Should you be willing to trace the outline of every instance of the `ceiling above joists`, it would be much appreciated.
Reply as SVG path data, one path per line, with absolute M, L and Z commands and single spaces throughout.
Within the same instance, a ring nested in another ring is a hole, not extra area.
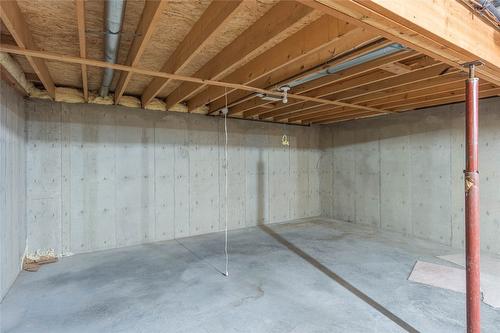
M 323 124 L 404 111 L 464 100 L 464 76 L 459 66 L 467 61 L 480 59 L 486 64 L 478 71 L 481 77 L 481 97 L 500 95 L 497 55 L 488 53 L 489 41 L 481 37 L 472 51 L 468 48 L 472 42 L 455 19 L 450 20 L 449 29 L 458 29 L 463 35 L 460 40 L 443 39 L 453 31 L 427 31 L 440 22 L 425 20 L 411 22 L 401 18 L 405 13 L 405 8 L 391 8 L 390 1 L 285 1 L 129 1 L 126 6 L 118 58 L 112 87 L 113 95 L 105 102 L 131 106 L 191 112 L 215 115 L 228 103 L 231 117 L 300 124 Z M 49 97 L 58 100 L 58 95 L 76 88 L 81 95 L 81 102 L 95 102 L 104 67 L 111 66 L 103 62 L 104 36 L 104 3 L 96 0 L 52 1 L 1 1 L 2 34 L 1 51 L 10 53 L 29 80 Z M 462 9 L 469 10 L 454 0 L 432 1 L 457 15 L 463 15 Z M 291 85 L 287 104 L 282 102 L 283 93 L 279 87 Z M 396 43 L 406 46 L 388 54 L 379 53 Z M 490 37 L 498 36 L 498 31 L 483 31 Z M 420 0 L 423 11 L 429 0 Z M 446 13 L 440 13 L 437 19 L 446 17 Z M 328 75 L 317 75 L 329 69 Z M 475 20 L 478 25 L 485 21 Z

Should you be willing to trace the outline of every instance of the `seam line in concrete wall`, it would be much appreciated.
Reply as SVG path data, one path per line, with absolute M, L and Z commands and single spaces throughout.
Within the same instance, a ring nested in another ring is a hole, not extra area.
M 156 209 L 157 205 L 157 176 L 156 155 L 156 149 L 157 145 L 156 138 L 156 123 L 154 123 L 153 126 L 153 136 L 152 134 L 153 140 L 153 190 L 154 212 L 153 210 L 154 218 L 154 230 L 153 235 L 150 235 L 149 238 L 150 239 L 156 240 L 157 230 L 158 230 L 157 225 L 157 213 Z M 175 203 L 175 198 L 174 201 Z
M 453 190 L 453 169 L 452 171 L 453 165 L 452 161 L 453 149 L 453 144 L 452 140 L 453 132 L 452 121 L 451 108 L 449 108 L 447 112 L 447 123 L 450 130 L 448 134 L 449 154 L 450 177 L 449 178 L 449 188 Z M 453 237 L 454 233 L 453 228 L 453 216 L 452 199 L 452 195 L 453 191 L 450 189 L 448 198 L 449 199 L 449 203 L 450 213 L 449 215 L 450 233 L 449 243 L 451 247 L 453 244 Z
M 63 164 L 64 158 L 63 160 L 64 139 L 62 127 L 63 121 L 63 116 L 64 110 L 61 105 L 61 110 L 59 113 L 59 123 L 60 139 L 61 141 L 59 149 L 61 158 L 59 162 L 60 162 L 60 191 L 62 200 L 59 206 L 60 214 L 60 219 L 59 242 L 59 251 L 58 256 L 62 256 L 63 252 L 63 232 L 64 228 L 63 219 L 63 208 L 64 206 L 62 201 L 64 196 L 63 193 L 63 185 L 64 181 L 63 174 Z

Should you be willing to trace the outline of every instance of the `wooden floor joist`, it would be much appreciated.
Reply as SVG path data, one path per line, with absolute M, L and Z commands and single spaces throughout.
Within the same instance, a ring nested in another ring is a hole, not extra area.
M 304 71 L 304 70 L 310 66 L 302 65 L 294 71 L 296 74 L 290 77 L 290 69 L 286 67 L 265 77 L 265 89 L 274 89 L 279 86 L 291 81 L 313 73 L 331 66 L 354 58 L 361 55 L 390 44 L 387 40 L 381 39 L 377 40 L 364 46 L 361 46 L 357 49 L 344 52 L 325 62 L 321 62 Z M 230 108 L 230 114 L 237 114 L 241 113 L 236 107 L 240 104 L 250 101 L 254 107 L 273 108 L 273 103 L 268 101 L 255 99 L 255 95 L 250 95 L 240 92 L 236 92 L 228 96 Z M 210 112 L 214 112 L 218 110 L 223 106 L 225 101 L 222 98 L 209 104 Z M 353 45 L 351 41 L 346 41 L 344 37 L 335 44 L 335 50 L 345 50 L 344 44 Z M 331 52 L 328 47 L 324 52 L 329 53 L 323 56 L 323 51 L 318 55 L 311 55 L 311 63 L 314 63 L 314 58 L 318 56 L 322 59 L 327 59 L 331 57 Z M 358 31 L 353 31 L 354 36 L 350 36 L 350 38 L 358 39 L 358 46 L 368 41 L 362 36 L 357 36 Z
M 323 17 L 312 23 L 257 57 L 223 79 L 229 82 L 242 83 L 262 88 L 266 88 L 316 65 L 320 62 L 327 61 L 335 55 L 352 49 L 357 46 L 370 41 L 376 37 L 350 25 L 324 15 Z M 188 101 L 189 108 L 195 108 L 201 105 L 210 104 L 210 112 L 215 112 L 225 105 L 224 90 L 210 87 Z M 231 104 L 247 95 L 240 91 L 228 91 L 228 103 Z
M 136 30 L 135 37 L 129 50 L 125 64 L 131 66 L 137 66 L 142 55 L 145 49 L 148 44 L 163 10 L 167 3 L 167 1 L 153 0 L 147 0 L 142 13 L 141 18 Z M 114 103 L 118 104 L 125 91 L 126 88 L 131 78 L 132 74 L 131 72 L 122 72 L 120 74 L 114 95 Z
M 34 43 L 31 33 L 20 9 L 16 1 L 0 1 L 0 16 L 3 22 L 13 37 L 19 47 L 36 50 L 39 48 Z M 53 98 L 55 97 L 55 86 L 46 64 L 43 59 L 27 56 L 28 61 L 36 73 L 43 84 L 49 95 Z
M 329 92 L 331 88 L 337 82 L 369 72 L 381 65 L 393 61 L 398 61 L 414 55 L 412 52 L 401 52 L 399 53 L 388 57 L 383 60 L 380 59 L 368 62 L 362 65 L 351 68 L 336 74 L 332 74 L 316 80 L 305 83 L 291 90 L 295 94 L 303 94 L 307 93 L 312 94 L 320 88 L 327 89 Z M 256 112 L 251 112 L 250 110 L 257 108 L 270 103 L 256 98 L 245 102 L 232 107 L 229 114 L 235 114 L 242 113 L 246 116 L 254 116 L 260 113 Z M 296 105 L 297 101 L 289 98 L 289 104 L 281 107 L 291 107 L 292 105 Z
M 305 4 L 338 18 L 356 24 L 391 40 L 399 42 L 417 51 L 421 52 L 461 70 L 464 63 L 479 60 L 486 64 L 477 69 L 478 76 L 487 81 L 500 85 L 500 45 L 498 41 L 499 31 L 472 14 L 470 10 L 457 1 L 453 0 L 429 0 L 407 1 L 381 0 L 347 0 L 343 1 L 327 0 L 298 0 Z
M 464 62 L 479 60 L 485 65 L 476 68 L 485 94 L 494 94 L 500 83 L 500 31 L 457 0 L 417 0 L 413 1 L 363 0 L 233 1 L 216 0 L 196 2 L 192 1 L 146 0 L 142 2 L 128 2 L 125 10 L 118 64 L 109 64 L 101 60 L 103 37 L 99 32 L 106 17 L 102 3 L 81 0 L 41 2 L 35 7 L 29 1 L 0 1 L 0 13 L 4 27 L 0 49 L 10 53 L 37 95 L 61 101 L 95 102 L 101 72 L 95 68 L 113 68 L 117 74 L 111 89 L 115 88 L 102 102 L 159 110 L 174 110 L 218 115 L 221 108 L 228 104 L 230 117 L 288 123 L 303 124 L 342 119 L 352 119 L 402 111 L 459 99 Z M 351 64 L 329 74 L 309 80 L 310 76 L 352 60 Z M 396 53 L 389 52 L 379 57 L 366 55 L 396 43 Z M 283 103 L 280 87 L 291 83 L 287 104 Z M 87 59 L 88 54 L 100 60 Z
M 253 54 L 272 40 L 277 38 L 288 29 L 302 20 L 312 13 L 312 9 L 299 3 L 290 1 L 280 2 L 240 35 L 229 45 L 197 71 L 193 76 L 206 79 L 219 80 L 230 72 L 246 59 L 251 58 Z M 166 100 L 167 108 L 170 106 L 188 99 L 195 94 L 203 89 L 205 86 L 184 82 L 169 95 Z
M 402 105 L 390 111 L 399 112 L 436 105 L 448 104 L 463 101 L 465 95 L 464 92 L 460 93 L 453 93 L 447 92 L 447 93 L 435 95 L 436 96 L 422 98 L 421 100 L 407 103 L 403 102 Z M 351 119 L 355 119 L 360 117 L 373 116 L 377 115 L 372 112 L 362 111 L 357 111 L 352 109 L 350 110 L 344 111 L 327 116 L 319 117 L 313 120 L 308 120 L 301 122 L 304 124 L 325 124 L 339 121 L 340 117 L 342 121 Z M 483 86 L 484 90 L 479 92 L 479 98 L 484 98 L 500 95 L 500 89 L 498 86 L 487 83 Z
M 436 93 L 447 91 L 451 89 L 459 87 L 459 86 L 463 88 L 463 80 L 457 82 L 452 85 L 445 85 L 441 87 L 437 86 L 431 86 L 428 88 L 420 90 L 415 90 L 411 89 L 411 91 L 402 95 L 401 94 L 389 95 L 382 101 L 378 100 L 365 104 L 375 107 L 390 102 L 403 101 L 409 98 L 427 96 L 431 96 Z M 315 118 L 319 117 L 326 116 L 333 114 L 338 111 L 344 110 L 340 108 L 333 108 L 326 106 L 322 106 L 322 110 L 315 110 L 311 109 L 304 112 L 299 112 L 292 114 L 274 118 L 274 120 L 281 121 L 287 118 L 289 122 L 304 121 L 308 121 Z
M 213 80 L 209 80 L 181 75 L 150 70 L 124 65 L 110 63 L 102 61 L 71 56 L 55 54 L 47 52 L 41 51 L 23 49 L 12 45 L 8 45 L 0 44 L 0 52 L 5 52 L 9 53 L 29 56 L 31 57 L 77 64 L 82 64 L 104 68 L 111 68 L 116 70 L 151 76 L 176 80 L 203 85 L 210 85 L 238 89 L 281 97 L 283 97 L 283 93 L 279 92 L 262 89 L 244 85 Z M 343 106 L 348 106 L 358 108 L 356 105 L 313 97 L 300 95 L 288 94 L 290 98 L 321 104 L 325 104 Z M 380 112 L 384 111 L 373 108 L 359 106 L 361 109 Z
M 463 82 L 463 77 L 460 72 L 454 71 L 443 75 L 431 77 L 417 82 L 411 82 L 372 92 L 367 94 L 363 91 L 357 93 L 351 92 L 350 99 L 345 99 L 346 102 L 354 100 L 361 105 L 371 106 L 375 107 L 380 99 L 385 100 L 394 96 L 402 95 L 403 99 L 413 92 L 416 94 L 423 89 L 433 89 L 449 82 Z M 326 113 L 317 112 L 313 109 L 306 109 L 299 112 L 290 113 L 275 117 L 274 120 L 282 120 L 288 117 L 289 121 L 305 120 L 313 116 Z M 329 112 L 339 110 L 339 108 L 334 109 L 330 109 Z
M 210 39 L 214 37 L 216 33 L 233 12 L 241 5 L 242 1 L 237 0 L 233 1 L 220 1 L 218 0 L 211 3 L 197 22 L 193 26 L 190 31 L 173 53 L 165 62 L 161 69 L 162 72 L 171 73 L 178 73 L 193 58 L 197 51 L 207 44 Z M 147 105 L 168 83 L 170 79 L 158 78 L 154 78 L 144 91 L 141 98 L 143 105 Z
M 369 74 L 340 82 L 335 85 L 335 89 L 324 87 L 309 92 L 307 96 L 315 96 L 321 98 L 334 99 L 336 95 L 341 99 L 351 98 L 355 96 L 360 96 L 411 82 L 415 82 L 419 80 L 425 79 L 430 76 L 438 75 L 447 69 L 448 65 L 438 63 L 433 65 L 418 69 L 413 72 L 401 75 L 397 75 L 393 73 L 381 70 L 374 71 Z M 264 119 L 286 114 L 299 110 L 303 111 L 316 106 L 315 104 L 306 102 L 306 103 L 297 102 L 299 103 L 289 106 L 276 108 L 275 110 L 265 112 L 259 116 Z M 332 94 L 332 90 L 337 91 Z

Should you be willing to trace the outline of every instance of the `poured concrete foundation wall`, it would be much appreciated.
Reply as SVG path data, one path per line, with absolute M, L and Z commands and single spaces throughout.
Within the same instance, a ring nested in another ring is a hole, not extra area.
M 25 250 L 27 229 L 26 225 L 25 160 L 25 125 L 24 100 L 20 94 L 0 80 L 0 299 L 1 301 L 16 278 L 22 266 L 22 260 Z
M 322 150 L 321 169 L 321 197 L 322 215 L 360 224 L 367 224 L 460 248 L 464 246 L 464 187 L 463 183 L 464 155 L 464 104 L 456 104 L 377 118 L 360 120 L 321 129 Z M 479 150 L 480 154 L 481 246 L 484 251 L 500 254 L 500 98 L 480 100 L 480 135 Z
M 222 119 L 198 115 L 152 112 L 107 106 L 64 104 L 41 101 L 27 101 L 28 122 L 27 163 L 28 231 L 29 251 L 54 249 L 57 254 L 78 253 L 182 237 L 224 230 L 224 136 Z M 229 134 L 229 229 L 320 215 L 319 186 L 319 129 L 235 120 L 228 120 Z M 290 137 L 290 146 L 283 146 L 281 140 L 283 133 Z

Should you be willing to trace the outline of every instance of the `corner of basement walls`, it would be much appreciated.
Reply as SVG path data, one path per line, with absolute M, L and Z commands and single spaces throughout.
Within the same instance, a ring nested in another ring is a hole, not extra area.
M 458 103 L 375 118 L 352 121 L 323 127 L 321 135 L 325 143 L 322 148 L 322 159 L 323 163 L 321 189 L 322 212 L 324 216 L 343 221 L 371 226 L 380 230 L 394 232 L 421 239 L 432 241 L 459 249 L 464 248 L 464 208 L 463 171 L 465 164 L 464 145 L 465 103 Z M 481 229 L 481 250 L 493 254 L 500 255 L 500 243 L 497 238 L 500 233 L 500 172 L 500 112 L 500 96 L 480 100 L 479 130 Z
M 0 86 L 0 208 L 0 301 L 4 298 L 13 282 L 17 277 L 22 267 L 22 263 L 26 247 L 27 230 L 26 209 L 26 166 L 25 105 L 23 97 L 15 90 L 2 80 Z

